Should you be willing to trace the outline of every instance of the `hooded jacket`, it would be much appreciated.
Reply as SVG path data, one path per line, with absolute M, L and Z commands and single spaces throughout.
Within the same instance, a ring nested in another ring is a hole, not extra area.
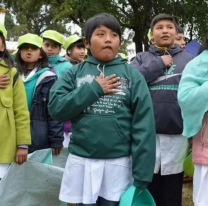
M 70 62 L 63 58 L 58 54 L 59 55 L 48 56 L 49 64 L 52 66 L 55 73 L 58 77 L 59 77 L 67 70 L 72 67 L 72 64 Z
M 57 79 L 56 75 L 50 71 L 45 71 L 45 69 L 43 69 L 43 73 L 40 72 L 42 70 L 39 70 L 39 74 L 40 74 L 36 83 L 30 111 L 31 129 L 32 143 L 30 147 L 29 145 L 29 151 L 30 153 L 40 149 L 53 148 L 62 148 L 63 144 L 62 143 L 64 138 L 63 137 L 63 123 L 57 121 L 52 118 L 48 112 L 47 103 L 48 105 L 49 97 L 49 92 L 52 86 L 55 82 Z
M 90 55 L 86 61 L 73 67 L 69 70 L 61 77 L 57 81 L 52 88 L 50 94 L 49 111 L 52 117 L 60 121 L 65 121 L 70 119 L 72 123 L 72 134 L 70 139 L 69 150 L 72 154 L 88 158 L 106 159 L 123 157 L 132 155 L 133 161 L 133 174 L 135 181 L 135 186 L 145 188 L 152 178 L 155 161 L 155 133 L 153 113 L 150 95 L 143 76 L 135 69 L 129 65 L 119 56 L 109 62 L 105 63 L 100 62 Z M 100 75 L 100 71 L 106 76 L 116 74 L 120 79 L 121 85 L 116 89 L 120 90 L 115 94 L 105 94 L 95 78 Z
M 174 46 L 165 51 L 160 50 L 155 46 L 151 44 L 149 51 L 140 53 L 137 54 L 135 60 L 130 64 L 137 68 L 144 76 L 149 87 L 150 93 L 152 98 L 155 116 L 156 132 L 160 134 L 181 134 L 183 129 L 183 123 L 181 115 L 181 111 L 177 100 L 177 96 L 178 86 L 181 76 L 181 74 L 184 69 L 186 65 L 193 57 L 189 54 L 185 52 L 178 46 Z M 161 57 L 161 56 L 165 55 L 170 55 L 173 59 L 173 65 L 169 68 L 166 67 Z

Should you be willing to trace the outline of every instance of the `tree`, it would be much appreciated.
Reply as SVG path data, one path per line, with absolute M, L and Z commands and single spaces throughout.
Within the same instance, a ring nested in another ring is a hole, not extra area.
M 133 40 L 135 43 L 137 52 L 142 51 L 142 44 L 144 44 L 146 49 L 148 46 L 148 41 L 147 34 L 150 27 L 151 19 L 156 15 L 160 13 L 168 13 L 176 18 L 177 22 L 182 26 L 187 27 L 187 31 L 188 31 L 191 38 L 195 35 L 197 38 L 201 39 L 205 32 L 205 26 L 208 19 L 208 8 L 206 0 L 141 0 L 110 0 L 112 1 L 104 0 L 97 1 L 95 0 L 88 1 L 74 0 L 54 0 L 54 4 L 55 3 L 63 5 L 60 7 L 62 12 L 55 17 L 60 18 L 67 18 L 71 20 L 82 27 L 86 19 L 95 14 L 104 11 L 113 14 L 119 21 L 124 31 L 125 28 L 132 29 L 135 33 Z
M 15 39 L 19 36 L 29 32 L 31 33 L 35 33 L 39 35 L 43 32 L 48 29 L 54 29 L 63 34 L 67 34 L 68 32 L 66 30 L 65 23 L 61 20 L 54 20 L 54 16 L 56 15 L 56 8 L 52 7 L 45 1 L 41 0 L 37 1 L 25 0 L 20 0 L 16 1 L 10 0 L 6 0 L 8 1 L 4 1 L 5 7 L 7 8 L 8 12 L 6 15 L 7 19 L 6 18 L 7 25 L 9 22 L 10 14 L 12 14 L 16 20 L 16 24 L 12 26 L 14 27 L 13 28 L 9 27 L 9 32 L 11 35 L 9 36 Z
M 40 0 L 36 1 L 30 0 L 2 0 L 11 13 L 15 15 L 18 23 L 21 25 L 26 25 L 27 32 L 33 32 L 39 34 L 49 28 L 58 30 L 62 33 L 66 33 L 65 24 L 71 21 L 83 28 L 86 20 L 90 17 L 98 13 L 103 12 L 111 13 L 117 18 L 121 25 L 123 32 L 126 28 L 131 30 L 135 33 L 133 40 L 136 46 L 136 52 L 142 51 L 143 43 L 146 49 L 148 48 L 148 41 L 147 34 L 150 27 L 151 19 L 156 15 L 160 13 L 168 13 L 174 16 L 179 24 L 181 26 L 185 27 L 191 39 L 196 36 L 200 40 L 205 36 L 208 17 L 208 5 L 206 0 L 127 0 L 91 0 L 87 1 L 79 0 Z

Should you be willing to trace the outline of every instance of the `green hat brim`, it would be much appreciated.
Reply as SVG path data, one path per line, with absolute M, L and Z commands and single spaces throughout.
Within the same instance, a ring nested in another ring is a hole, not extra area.
M 64 49 L 67 50 L 70 45 L 80 40 L 83 40 L 84 37 L 81 37 L 77 35 L 77 36 L 74 37 L 74 39 L 70 39 L 70 37 L 68 37 L 65 41 L 63 45 Z

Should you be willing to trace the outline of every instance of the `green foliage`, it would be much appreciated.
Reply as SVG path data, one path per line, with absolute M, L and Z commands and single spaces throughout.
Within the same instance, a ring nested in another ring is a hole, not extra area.
M 206 0 L 126 0 L 52 0 L 40 0 L 36 1 L 30 0 L 1 0 L 0 4 L 1 6 L 2 1 L 11 14 L 16 16 L 15 26 L 12 26 L 11 18 L 8 17 L 6 21 L 10 32 L 11 31 L 18 35 L 18 30 L 20 33 L 27 32 L 31 32 L 39 34 L 47 29 L 54 29 L 59 31 L 64 34 L 70 33 L 70 31 L 66 31 L 65 24 L 72 21 L 76 24 L 83 28 L 86 20 L 90 17 L 101 12 L 105 12 L 113 14 L 118 20 L 121 25 L 123 30 L 127 28 L 133 30 L 135 34 L 133 40 L 135 43 L 137 52 L 142 51 L 142 44 L 144 44 L 146 49 L 148 46 L 148 42 L 147 33 L 150 26 L 151 20 L 154 16 L 160 13 L 168 13 L 174 16 L 179 24 L 181 26 L 185 27 L 191 40 L 194 36 L 200 40 L 204 38 L 207 30 L 208 14 L 208 6 Z M 122 48 L 126 47 L 126 43 L 123 43 Z
M 47 3 L 47 1 L 41 0 L 37 1 L 27 0 L 20 0 L 16 1 L 10 0 L 8 0 L 4 2 L 7 10 L 8 11 L 6 15 L 5 23 L 8 30 L 9 36 L 10 39 L 14 39 L 16 40 L 19 36 L 24 34 L 28 32 L 33 33 L 35 33 L 39 35 L 43 32 L 48 29 L 53 29 L 64 34 L 68 34 L 70 33 L 66 31 L 65 23 L 61 20 L 55 20 L 54 17 L 56 14 L 56 8 Z M 15 20 L 15 24 L 14 21 L 12 27 L 9 25 L 11 25 L 11 14 L 12 14 Z

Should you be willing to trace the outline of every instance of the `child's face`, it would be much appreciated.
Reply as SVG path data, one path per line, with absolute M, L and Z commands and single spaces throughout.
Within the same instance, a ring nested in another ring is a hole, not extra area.
M 90 41 L 90 43 L 85 40 L 85 45 L 88 50 L 89 48 L 91 52 L 94 57 L 99 60 L 105 62 L 107 62 L 115 58 L 120 48 L 120 39 L 118 34 L 110 29 L 102 25 L 100 27 L 96 28 L 92 34 Z
M 29 65 L 33 66 L 38 60 L 38 59 L 42 58 L 41 54 L 40 53 L 40 49 L 37 47 L 33 45 L 29 44 L 23 44 L 25 45 L 21 46 L 20 51 L 21 58 L 29 67 Z
M 176 44 L 180 46 L 184 51 L 185 49 L 185 38 L 183 33 L 177 33 L 174 44 Z
M 75 46 L 74 48 L 68 51 L 69 56 L 73 59 L 79 62 L 82 62 L 84 60 L 85 56 L 85 48 L 81 47 L 79 47 Z
M 158 21 L 153 28 L 153 30 L 151 34 L 151 36 L 153 44 L 154 44 L 160 47 L 171 47 L 174 43 L 176 35 L 176 30 L 175 26 L 173 22 L 169 20 L 160 20 L 162 21 Z
M 48 56 L 56 55 L 60 53 L 61 49 L 57 42 L 54 41 L 49 39 L 46 39 L 43 44 L 43 49 L 47 55 Z

